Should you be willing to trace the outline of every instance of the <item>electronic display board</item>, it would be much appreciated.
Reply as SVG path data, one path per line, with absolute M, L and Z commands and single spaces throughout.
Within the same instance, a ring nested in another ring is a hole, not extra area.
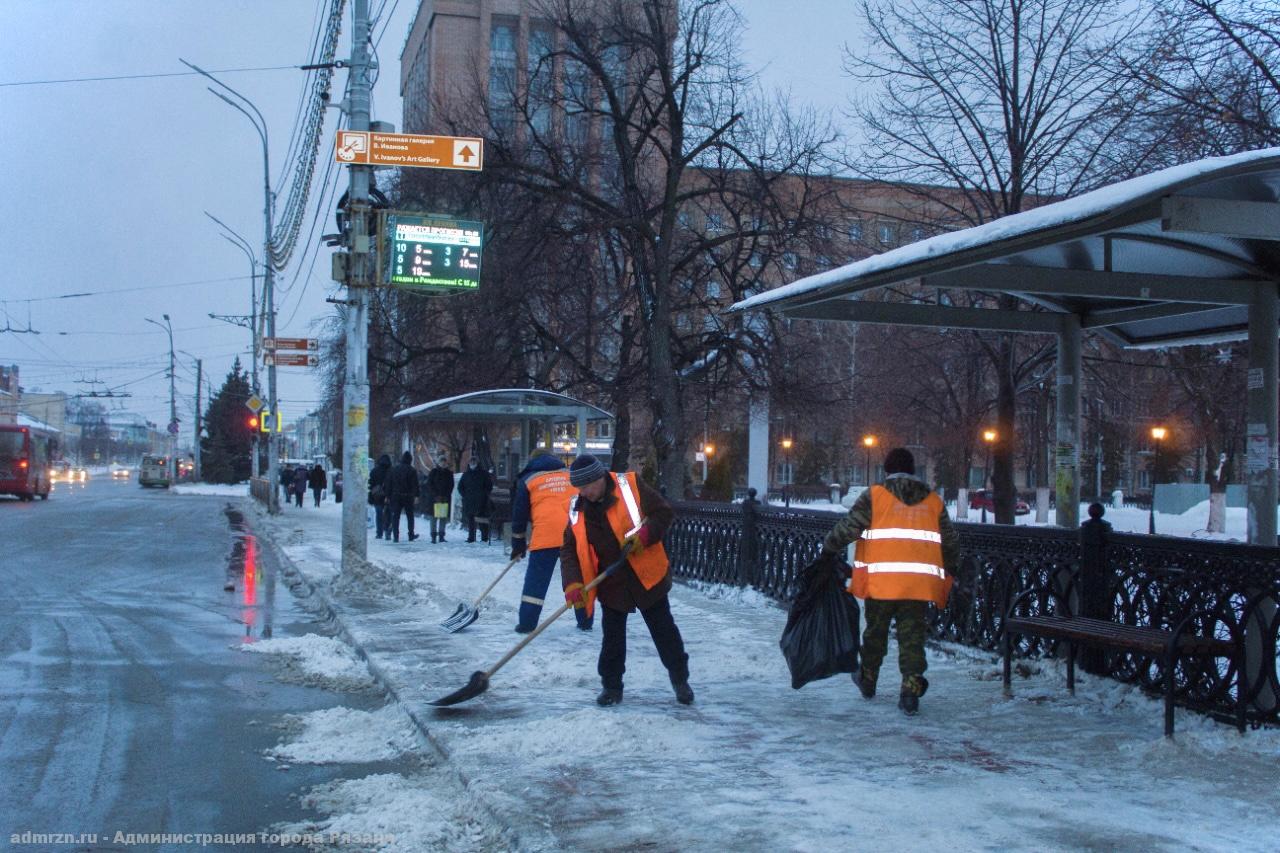
M 390 285 L 408 289 L 435 292 L 463 292 L 476 290 L 479 286 L 481 253 L 483 246 L 483 223 L 442 217 L 390 212 L 386 214 L 384 234 L 385 282 Z

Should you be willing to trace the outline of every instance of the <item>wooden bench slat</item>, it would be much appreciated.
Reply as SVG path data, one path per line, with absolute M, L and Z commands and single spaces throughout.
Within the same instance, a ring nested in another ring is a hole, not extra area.
M 1160 629 L 1126 625 L 1087 617 L 1032 616 L 1028 617 L 1011 617 L 1007 620 L 1009 629 L 1014 632 L 1141 651 L 1156 654 L 1163 653 L 1171 637 L 1171 632 Z M 1230 641 L 1196 635 L 1185 635 L 1179 639 L 1178 647 L 1180 651 L 1231 656 L 1235 650 Z

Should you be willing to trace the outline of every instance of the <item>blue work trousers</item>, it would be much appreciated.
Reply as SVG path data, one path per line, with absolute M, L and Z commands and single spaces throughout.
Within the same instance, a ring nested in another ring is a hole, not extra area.
M 560 552 L 558 547 L 533 550 L 529 552 L 524 584 L 519 611 L 518 623 L 520 628 L 532 630 L 538 623 Z M 592 621 L 584 608 L 574 610 L 579 627 L 590 628 Z

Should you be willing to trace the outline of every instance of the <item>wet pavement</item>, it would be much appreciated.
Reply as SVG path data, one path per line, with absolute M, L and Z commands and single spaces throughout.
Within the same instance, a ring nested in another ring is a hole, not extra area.
M 0 730 L 0 847 L 22 832 L 97 833 L 96 849 L 118 849 L 110 842 L 117 832 L 250 833 L 313 816 L 299 806 L 296 795 L 310 786 L 342 776 L 341 765 L 295 765 L 284 773 L 260 754 L 280 739 L 280 715 L 340 705 L 366 709 L 383 704 L 379 694 L 344 694 L 281 682 L 272 675 L 270 656 L 243 654 L 232 646 L 262 638 L 326 632 L 290 595 L 269 549 L 260 548 L 245 520 L 224 498 L 175 495 L 99 478 L 79 487 L 59 484 L 48 502 L 0 501 Z

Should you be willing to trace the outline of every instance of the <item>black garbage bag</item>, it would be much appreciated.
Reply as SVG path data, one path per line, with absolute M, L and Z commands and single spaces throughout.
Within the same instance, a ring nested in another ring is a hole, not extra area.
M 790 608 L 786 625 L 780 641 L 780 646 L 791 673 L 793 689 L 798 689 L 807 683 L 829 677 L 835 674 L 856 672 L 858 667 L 859 640 L 858 636 L 859 608 L 856 599 L 845 591 L 843 578 L 848 576 L 849 566 L 837 557 L 825 556 L 817 559 L 803 570 L 799 579 L 800 591 Z

